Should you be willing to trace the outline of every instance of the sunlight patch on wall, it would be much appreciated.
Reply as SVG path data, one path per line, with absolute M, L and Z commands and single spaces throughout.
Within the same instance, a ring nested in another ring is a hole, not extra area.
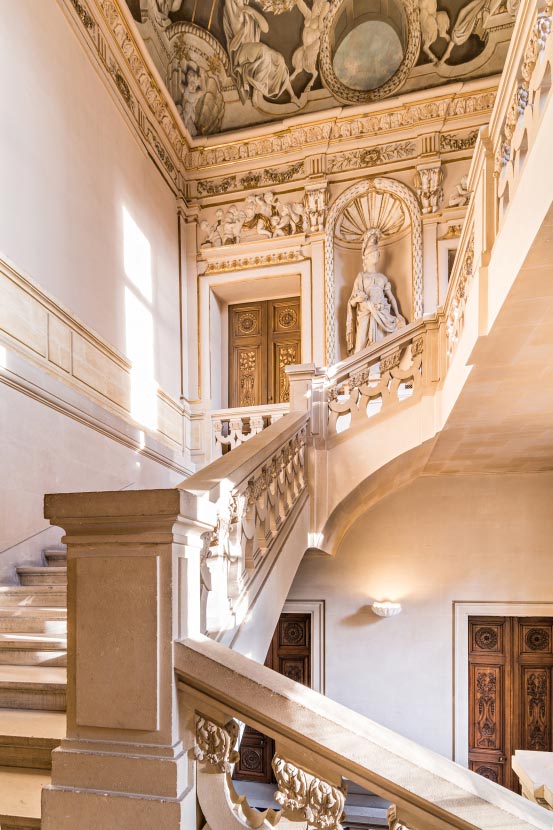
M 123 242 L 124 270 L 129 283 L 125 288 L 125 307 L 126 353 L 132 364 L 131 373 L 131 416 L 139 423 L 153 430 L 158 428 L 158 385 L 155 379 L 154 336 L 154 323 L 151 305 L 153 290 L 151 251 L 150 243 L 126 209 L 123 206 Z

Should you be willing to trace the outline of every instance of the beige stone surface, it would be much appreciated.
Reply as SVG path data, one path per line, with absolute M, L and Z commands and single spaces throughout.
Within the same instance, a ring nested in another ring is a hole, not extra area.
M 0 822 L 5 817 L 18 817 L 39 819 L 41 815 L 41 797 L 42 787 L 50 783 L 50 776 L 42 772 L 28 770 L 22 771 L 6 767 L 0 767 Z

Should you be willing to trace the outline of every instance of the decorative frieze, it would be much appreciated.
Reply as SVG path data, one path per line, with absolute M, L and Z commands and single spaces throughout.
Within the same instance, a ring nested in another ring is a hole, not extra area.
M 460 136 L 456 133 L 441 133 L 439 139 L 440 152 L 456 151 L 470 149 L 474 148 L 478 135 L 479 130 L 473 130 L 465 136 Z
M 303 261 L 305 257 L 298 249 L 282 252 L 266 254 L 259 254 L 251 256 L 236 257 L 219 260 L 213 260 L 208 262 L 205 270 L 206 275 L 254 269 Z
M 345 170 L 374 166 L 398 160 L 413 157 L 416 153 L 416 141 L 405 141 L 391 144 L 347 151 L 331 157 L 328 162 L 328 172 L 340 172 Z
M 206 220 L 200 221 L 200 228 L 206 235 L 201 245 L 215 247 L 236 244 L 241 241 L 243 233 L 248 232 L 259 237 L 274 238 L 293 235 L 304 232 L 304 206 L 302 202 L 296 201 L 283 202 L 275 193 L 269 191 L 264 193 L 248 196 L 240 207 L 232 204 L 226 212 L 221 209 L 216 210 L 215 221 L 211 223 Z
M 301 149 L 318 144 L 355 137 L 372 136 L 415 126 L 422 127 L 433 122 L 473 114 L 491 112 L 495 99 L 496 89 L 489 89 L 478 93 L 451 95 L 421 102 L 405 103 L 398 108 L 354 117 L 337 118 L 311 125 L 300 125 L 268 135 L 248 140 L 223 143 L 219 145 L 194 149 L 187 153 L 185 160 L 187 167 L 198 170 L 228 163 L 261 158 Z

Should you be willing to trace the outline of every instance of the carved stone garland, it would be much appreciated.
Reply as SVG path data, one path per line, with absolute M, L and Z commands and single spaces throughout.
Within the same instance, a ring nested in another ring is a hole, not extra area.
M 335 346 L 336 334 L 335 286 L 334 267 L 334 238 L 337 221 L 343 211 L 352 200 L 373 190 L 396 195 L 406 206 L 410 220 L 412 239 L 412 288 L 413 320 L 421 319 L 423 315 L 423 270 L 422 247 L 422 222 L 419 202 L 412 190 L 402 183 L 390 178 L 378 177 L 358 182 L 343 192 L 333 204 L 328 214 L 325 236 L 325 301 L 326 323 L 326 361 L 329 366 L 336 362 L 336 350 Z
M 328 782 L 312 776 L 279 755 L 275 755 L 272 765 L 279 789 L 275 794 L 275 799 L 282 808 L 286 817 L 292 820 L 307 820 L 308 828 L 315 830 L 343 830 L 340 821 L 344 811 L 346 792 L 345 784 L 340 788 L 335 787 Z

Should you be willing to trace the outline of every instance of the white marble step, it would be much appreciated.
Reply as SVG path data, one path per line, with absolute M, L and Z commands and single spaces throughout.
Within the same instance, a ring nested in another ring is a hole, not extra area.
M 67 666 L 67 641 L 65 636 L 53 636 L 36 632 L 30 633 L 10 632 L 12 633 L 0 633 L 0 664 L 25 665 L 44 665 Z
M 16 606 L 0 607 L 0 633 L 35 633 L 46 634 L 53 637 L 65 637 L 67 629 L 67 609 L 60 607 Z
M 66 686 L 67 680 L 66 669 L 61 667 L 26 666 L 16 665 L 0 665 L 0 708 L 58 711 L 65 712 L 66 704 Z
M 22 586 L 49 585 L 66 585 L 67 581 L 67 570 L 66 566 L 61 566 L 56 566 L 19 567 L 16 569 Z
M 51 770 L 51 753 L 60 743 L 66 732 L 66 714 L 59 712 L 5 709 L 0 709 L 0 767 L 16 767 Z
M 8 767 L 0 767 L 0 827 L 4 830 L 33 830 L 40 827 L 41 805 L 41 792 L 43 787 L 51 782 L 50 775 L 43 770 L 33 770 L 27 769 L 21 770 Z
M 10 585 L 2 585 L 0 588 L 0 607 L 13 606 L 33 606 L 52 607 L 52 606 L 65 608 L 67 603 L 67 594 L 65 585 L 36 585 L 32 586 Z

